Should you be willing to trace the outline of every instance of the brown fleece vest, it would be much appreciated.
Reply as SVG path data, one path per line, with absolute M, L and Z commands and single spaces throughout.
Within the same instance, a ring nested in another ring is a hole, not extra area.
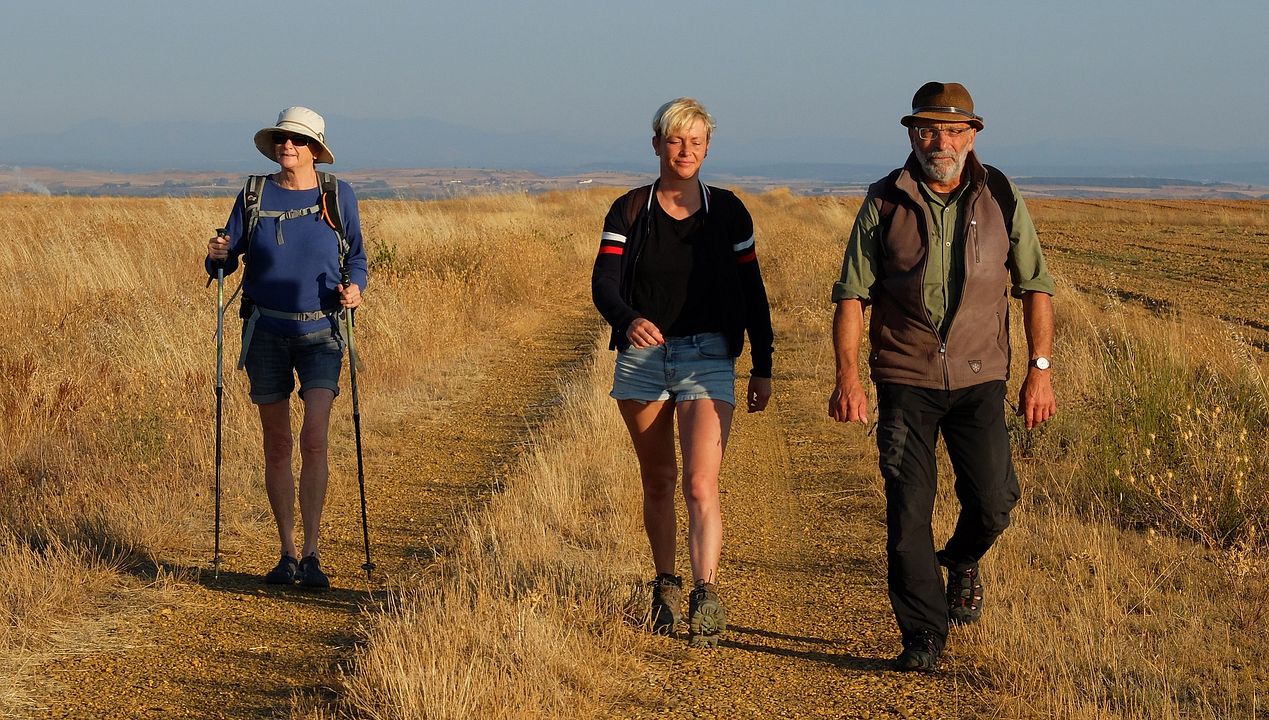
M 967 161 L 969 181 L 958 217 L 958 235 L 964 254 L 964 284 L 946 336 L 940 339 L 924 303 L 923 289 L 930 223 L 928 208 L 915 179 L 921 171 L 912 156 L 902 170 L 873 185 L 869 193 L 883 205 L 895 207 L 887 222 L 883 221 L 879 270 L 873 292 L 869 331 L 872 350 L 869 360 L 873 381 L 937 389 L 955 390 L 990 381 L 1007 379 L 1010 357 L 1008 318 L 1010 275 L 1006 264 L 1010 247 L 1009 235 L 1002 210 L 987 187 L 987 171 L 971 151 Z

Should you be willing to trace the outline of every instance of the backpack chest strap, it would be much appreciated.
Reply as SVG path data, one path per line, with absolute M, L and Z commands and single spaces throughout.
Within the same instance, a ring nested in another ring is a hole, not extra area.
M 282 223 L 287 220 L 294 219 L 321 212 L 321 205 L 314 205 L 305 208 L 293 209 L 285 211 L 266 211 L 262 210 L 257 214 L 262 218 L 276 218 L 276 240 L 278 245 L 282 245 L 284 242 Z

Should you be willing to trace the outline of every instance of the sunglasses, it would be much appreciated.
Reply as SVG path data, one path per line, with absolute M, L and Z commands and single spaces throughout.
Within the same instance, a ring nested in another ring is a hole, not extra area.
M 276 145 L 284 145 L 287 141 L 291 142 L 293 146 L 300 147 L 308 146 L 316 141 L 306 136 L 282 132 L 274 132 L 272 135 L 272 142 Z

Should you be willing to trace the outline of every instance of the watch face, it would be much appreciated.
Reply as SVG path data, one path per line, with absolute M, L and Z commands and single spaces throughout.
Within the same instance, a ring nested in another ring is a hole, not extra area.
M 1036 368 L 1042 370 L 1046 370 L 1050 368 L 1050 360 L 1046 357 L 1037 357 L 1031 361 L 1031 365 Z

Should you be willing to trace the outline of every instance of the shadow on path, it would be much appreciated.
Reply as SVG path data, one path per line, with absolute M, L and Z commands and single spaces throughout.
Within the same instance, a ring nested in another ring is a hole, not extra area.
M 799 644 L 841 647 L 840 643 L 827 639 L 790 635 L 740 626 L 729 625 L 727 635 L 720 642 L 721 646 L 752 652 L 799 659 L 824 664 L 843 669 L 870 672 L 890 669 L 892 664 L 889 658 L 862 657 L 848 653 L 834 653 L 818 650 L 803 650 L 771 644 L 738 641 L 734 639 L 734 634 L 749 635 L 776 641 Z

